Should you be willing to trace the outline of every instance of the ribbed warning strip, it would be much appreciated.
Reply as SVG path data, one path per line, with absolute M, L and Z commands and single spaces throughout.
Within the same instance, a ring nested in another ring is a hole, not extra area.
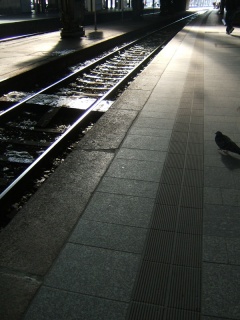
M 202 187 L 203 183 L 203 171 L 199 170 L 188 170 L 186 169 L 184 173 L 183 181 L 183 185 L 188 186 Z
M 169 146 L 169 153 L 184 154 L 185 154 L 187 146 L 187 143 L 185 142 L 172 141 Z
M 184 108 L 179 108 L 177 112 L 177 116 L 188 115 L 190 116 L 192 112 L 191 111 L 191 106 L 190 108 L 186 108 L 184 104 Z
M 203 116 L 193 116 L 192 114 L 191 118 L 191 122 L 192 124 L 203 125 Z M 198 129 L 199 131 L 199 128 Z
M 175 185 L 161 184 L 159 188 L 157 197 L 156 198 L 156 202 L 163 204 L 170 205 L 178 205 L 179 201 L 180 191 L 181 191 L 179 185 Z
M 183 123 L 178 122 L 174 124 L 174 131 L 181 132 L 188 132 L 188 126 L 184 123 Z
M 197 234 L 202 234 L 202 209 L 196 208 L 192 208 L 180 207 L 179 216 L 178 227 L 177 231 L 180 232 L 184 233 Z
M 132 302 L 131 305 L 131 310 L 129 315 L 129 319 L 134 320 L 148 320 L 146 319 L 157 320 L 162 319 L 164 309 L 159 307 L 160 306 L 155 305 L 140 303 L 136 302 Z
M 200 132 L 190 132 L 188 136 L 188 141 L 191 143 L 199 143 L 203 144 L 203 137 L 202 132 L 198 133 Z
M 201 284 L 201 279 L 200 268 L 193 268 L 177 266 L 173 266 L 172 271 L 172 275 L 171 279 L 168 306 L 170 307 L 200 312 L 201 298 L 200 290 Z
M 203 153 L 203 144 L 195 143 L 189 143 L 187 149 L 187 153 L 193 155 L 202 155 Z
M 173 249 L 174 239 L 174 233 L 155 229 L 151 229 L 149 233 L 145 251 L 144 260 L 153 261 L 161 263 L 170 263 L 171 261 L 171 253 Z
M 189 127 L 189 131 L 192 132 L 202 133 L 203 131 L 203 125 L 200 124 L 190 123 Z
M 175 120 L 167 154 L 162 173 L 143 254 L 139 273 L 135 284 L 129 309 L 127 319 L 148 320 L 156 319 L 167 320 L 200 320 L 201 296 L 202 230 L 203 184 L 203 76 L 203 61 L 201 53 L 202 47 L 202 42 L 196 38 L 198 57 L 194 56 L 184 88 Z
M 165 165 L 166 167 L 183 168 L 184 166 L 185 160 L 185 156 L 183 153 L 182 155 L 178 154 L 176 157 L 176 155 L 172 153 L 168 153 L 168 154 L 165 161 Z
M 184 123 L 188 124 L 190 120 L 190 114 L 188 115 L 180 115 L 178 114 L 176 119 L 176 123 Z
M 148 261 L 143 261 L 139 275 L 139 279 L 137 283 L 133 300 L 135 301 L 158 305 L 163 306 L 165 302 L 165 293 L 167 289 L 169 273 L 169 265 Z
M 161 180 L 163 184 L 169 184 L 180 185 L 182 182 L 183 170 L 178 168 L 168 168 L 167 170 L 163 170 L 162 176 Z
M 190 187 L 183 187 L 182 190 L 181 206 L 185 207 L 202 208 L 203 198 L 203 190 L 202 188 Z
M 188 138 L 188 133 L 186 132 L 179 132 L 175 131 L 172 133 L 171 140 L 171 141 L 186 142 Z
M 203 156 L 201 155 L 188 155 L 188 157 L 186 159 L 185 167 L 188 169 L 203 170 Z
M 201 267 L 201 260 L 202 262 L 201 256 L 202 246 L 202 239 L 201 235 L 184 234 L 178 233 L 176 236 L 176 245 L 175 254 L 173 258 L 173 264 L 184 266 Z
M 157 203 L 156 202 L 154 209 L 154 213 L 152 221 L 151 228 L 169 231 L 174 231 L 176 230 L 176 226 L 178 214 L 178 207 L 176 206 L 168 206 Z
M 190 311 L 179 309 L 175 309 L 171 308 L 173 309 L 167 309 L 166 312 L 166 319 L 169 320 L 200 320 L 200 313 Z M 148 319 L 150 318 L 145 318 Z M 160 317 L 159 319 L 161 319 Z

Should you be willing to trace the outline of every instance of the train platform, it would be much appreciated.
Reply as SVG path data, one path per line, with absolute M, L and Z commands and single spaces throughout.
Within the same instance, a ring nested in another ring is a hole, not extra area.
M 139 33 L 150 26 L 155 25 L 168 20 L 170 17 L 160 17 L 158 13 L 145 15 L 143 19 L 138 21 L 128 18 L 123 15 L 123 19 L 119 19 L 115 21 L 102 23 L 98 23 L 98 16 L 95 24 L 84 26 L 85 32 L 85 37 L 69 39 L 61 39 L 60 33 L 60 29 L 54 32 L 49 32 L 31 36 L 22 37 L 21 39 L 17 38 L 15 40 L 8 37 L 0 41 L 0 87 L 3 82 L 8 80 L 12 81 L 21 75 L 28 73 L 32 80 L 37 82 L 40 73 L 45 73 L 48 77 L 50 72 L 58 72 L 59 69 L 64 68 L 71 63 L 74 64 L 75 60 L 79 60 L 79 55 L 85 50 L 91 50 L 91 47 L 96 53 L 97 45 L 101 46 L 105 43 L 110 43 L 111 40 L 117 43 L 117 39 L 126 36 L 130 33 L 137 32 Z M 29 33 L 31 29 L 31 23 L 38 23 L 39 19 L 33 19 L 25 17 L 25 20 Z M 53 23 L 46 17 L 42 21 L 48 21 L 48 24 Z M 16 21 L 14 19 L 14 23 L 9 23 L 14 25 Z M 20 77 L 18 81 L 23 81 Z M 38 69 L 38 75 L 35 74 Z M 182 13 L 178 16 L 181 17 Z
M 214 141 L 216 131 L 222 131 L 240 145 L 240 75 L 239 52 L 240 28 L 236 27 L 232 35 L 228 35 L 215 10 L 208 10 L 181 30 L 163 49 L 130 85 L 78 144 L 74 150 L 42 186 L 0 234 L 0 319 L 49 320 L 93 319 L 116 320 L 150 320 L 154 319 L 175 320 L 235 320 L 240 318 L 240 155 L 220 152 Z

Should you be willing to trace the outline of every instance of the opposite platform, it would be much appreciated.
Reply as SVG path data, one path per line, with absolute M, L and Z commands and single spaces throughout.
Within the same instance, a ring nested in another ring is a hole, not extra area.
M 201 319 L 205 320 L 224 319 L 240 319 L 240 244 L 239 240 L 240 214 L 239 190 L 240 160 L 237 156 L 219 154 L 214 141 L 214 133 L 219 129 L 240 144 L 239 109 L 239 82 L 240 78 L 239 55 L 239 29 L 231 36 L 225 35 L 225 27 L 219 23 L 216 10 L 203 15 L 179 32 L 135 80 L 79 144 L 77 148 L 56 171 L 0 235 L 1 288 L 6 294 L 0 298 L 3 319 L 17 319 L 26 311 L 23 319 L 185 319 Z
M 95 54 L 97 54 L 98 50 L 96 46 L 125 35 L 132 32 L 140 32 L 145 29 L 152 25 L 156 25 L 168 20 L 168 17 L 160 17 L 159 14 L 153 14 L 151 15 L 145 15 L 141 21 L 134 21 L 131 19 L 126 19 L 114 21 L 110 23 L 103 23 L 84 27 L 86 36 L 72 39 L 61 39 L 60 31 L 46 33 L 20 39 L 0 42 L 0 84 L 4 81 L 12 78 L 29 71 L 38 68 L 47 64 L 49 65 L 47 75 L 54 70 L 51 64 L 54 60 L 58 62 L 58 69 L 63 68 L 66 64 L 67 59 L 70 61 L 76 61 L 77 59 L 73 57 L 79 55 L 83 55 L 82 51 L 91 47 L 95 48 Z M 29 27 L 29 32 L 31 32 L 31 24 Z M 184 15 L 181 12 L 179 16 Z

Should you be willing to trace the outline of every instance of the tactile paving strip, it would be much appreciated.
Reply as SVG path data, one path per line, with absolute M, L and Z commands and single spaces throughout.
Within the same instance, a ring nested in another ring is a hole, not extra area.
M 135 302 L 132 302 L 131 305 L 131 310 L 129 315 L 129 319 L 134 320 L 147 320 L 145 319 L 157 320 L 162 319 L 164 309 L 156 305 L 147 304 Z
M 166 160 L 164 165 L 152 215 L 151 222 L 145 246 L 139 273 L 132 296 L 127 319 L 138 319 L 189 320 L 201 320 L 201 279 L 202 249 L 202 216 L 203 194 L 203 82 L 201 78 L 203 71 L 203 57 L 200 53 L 203 48 L 201 39 L 197 38 L 195 44 L 199 56 L 192 60 L 182 96 L 176 116 Z

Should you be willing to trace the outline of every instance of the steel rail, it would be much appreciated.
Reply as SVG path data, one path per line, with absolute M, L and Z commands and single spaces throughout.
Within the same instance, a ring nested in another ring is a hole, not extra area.
M 87 71 L 92 68 L 93 68 L 101 63 L 106 60 L 114 56 L 117 52 L 121 52 L 123 51 L 146 38 L 154 34 L 182 21 L 198 15 L 198 13 L 194 13 L 187 16 L 179 19 L 167 25 L 148 33 L 145 35 L 128 43 L 100 58 L 86 66 L 84 66 L 81 68 L 60 79 L 46 87 L 41 89 L 38 91 L 28 96 L 1 113 L 0 115 L 0 119 L 1 119 L 6 115 L 15 109 L 19 107 L 25 103 L 39 95 L 67 81 L 71 81 L 72 78 L 76 77 L 82 73 Z

